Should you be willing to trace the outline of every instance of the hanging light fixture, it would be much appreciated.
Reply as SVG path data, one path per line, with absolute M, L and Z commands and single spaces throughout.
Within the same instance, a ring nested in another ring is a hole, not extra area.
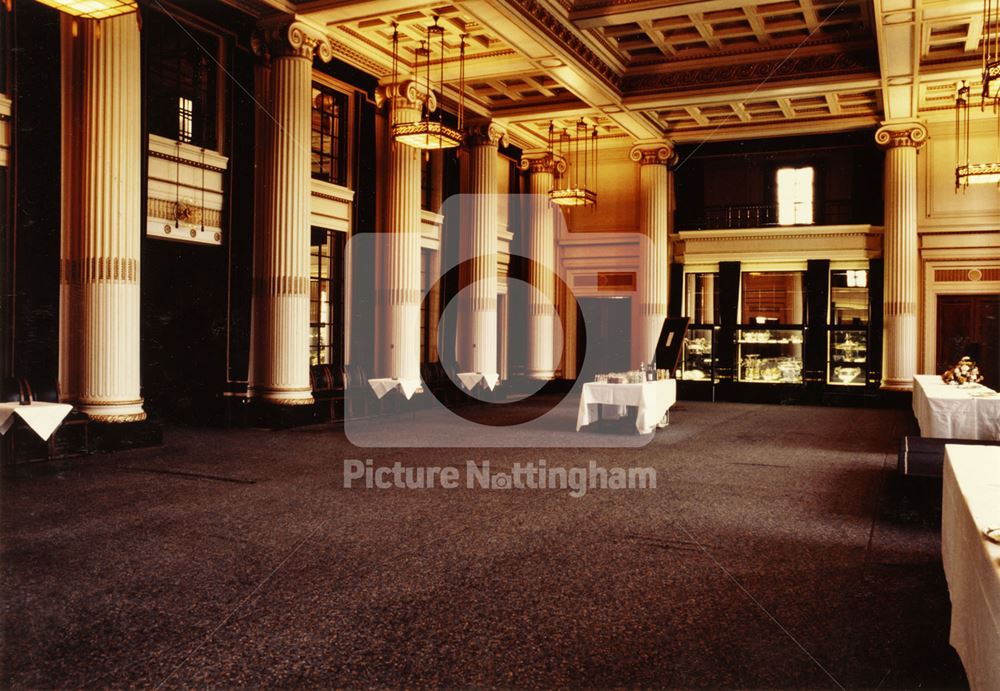
M 36 0 L 41 4 L 54 8 L 69 15 L 93 19 L 101 19 L 134 12 L 137 10 L 137 3 L 133 0 Z
M 596 186 L 597 152 L 598 133 L 596 124 L 590 129 L 581 117 L 572 135 L 565 129 L 558 138 L 558 152 L 556 148 L 553 122 L 549 127 L 549 155 L 563 158 L 572 153 L 572 166 L 569 174 L 563 176 L 565 187 L 553 189 L 548 193 L 552 202 L 564 206 L 582 206 L 595 205 L 597 198 Z
M 422 107 L 420 120 L 412 122 L 397 122 L 392 125 L 392 140 L 423 150 L 454 148 L 461 145 L 465 87 L 464 80 L 465 36 L 461 36 L 459 62 L 460 71 L 458 129 L 444 124 L 442 109 L 437 106 L 431 76 L 431 68 L 434 39 L 438 38 L 439 56 L 438 94 L 443 94 L 444 78 L 445 46 L 444 29 L 435 17 L 433 25 L 427 26 L 426 41 L 421 41 L 421 47 L 414 51 L 414 70 L 416 81 L 420 85 L 421 58 L 423 58 L 424 76 L 423 86 L 426 92 Z M 394 23 L 393 42 L 393 82 L 398 85 L 398 49 L 399 35 L 398 28 Z
M 980 163 L 970 163 L 970 124 L 971 90 L 964 79 L 956 90 L 956 189 L 966 189 L 969 185 L 988 184 L 1000 184 L 1000 162 Z M 983 0 L 982 59 L 982 88 L 979 108 L 984 111 L 989 104 L 997 115 L 1000 104 L 1000 0 Z M 998 131 L 997 142 L 1000 149 L 1000 117 L 997 118 Z

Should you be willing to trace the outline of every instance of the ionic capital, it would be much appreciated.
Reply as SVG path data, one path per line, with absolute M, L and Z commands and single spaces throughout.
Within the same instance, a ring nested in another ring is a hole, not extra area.
M 539 155 L 526 154 L 518 164 L 520 169 L 534 174 L 538 173 L 561 174 L 565 173 L 567 166 L 565 159 L 547 152 Z
M 672 165 L 675 159 L 675 152 L 672 146 L 665 143 L 660 142 L 651 144 L 638 144 L 632 147 L 629 154 L 631 160 L 642 165 Z
M 508 143 L 506 130 L 496 122 L 491 121 L 473 125 L 466 129 L 466 141 L 469 146 L 484 146 L 497 147 L 501 141 L 505 147 Z
M 393 110 L 422 110 L 425 102 L 429 113 L 437 109 L 437 99 L 433 92 L 429 91 L 423 86 L 411 79 L 398 82 L 390 82 L 380 85 L 375 94 L 376 105 L 380 107 L 386 102 L 390 103 Z
M 276 20 L 265 22 L 258 25 L 258 30 L 251 40 L 253 50 L 260 57 L 297 57 L 312 60 L 315 54 L 324 62 L 328 62 L 332 59 L 333 51 L 329 40 L 323 32 L 295 19 L 280 18 Z
M 921 148 L 928 138 L 928 131 L 922 123 L 916 122 L 907 122 L 905 123 L 887 123 L 875 132 L 875 141 L 880 148 L 887 149 L 903 147 Z

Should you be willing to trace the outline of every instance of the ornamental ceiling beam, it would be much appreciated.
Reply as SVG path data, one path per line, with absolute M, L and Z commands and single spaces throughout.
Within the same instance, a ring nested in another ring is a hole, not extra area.
M 908 120 L 916 118 L 918 106 L 917 86 L 919 77 L 920 47 L 919 35 L 920 27 L 919 10 L 916 0 L 874 0 L 875 25 L 878 49 L 885 120 Z
M 569 18 L 578 29 L 591 29 L 620 24 L 709 13 L 722 10 L 739 9 L 770 4 L 774 4 L 774 0 L 690 0 L 678 2 L 677 0 L 637 0 L 633 2 L 611 2 L 570 11 Z

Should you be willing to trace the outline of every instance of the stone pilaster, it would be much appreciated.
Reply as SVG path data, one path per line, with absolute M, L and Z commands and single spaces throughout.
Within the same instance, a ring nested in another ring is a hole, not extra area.
M 497 375 L 497 300 L 498 288 L 497 160 L 498 144 L 507 137 L 505 131 L 495 123 L 488 123 L 471 129 L 467 138 L 470 156 L 469 185 L 462 238 L 461 256 L 463 261 L 469 261 L 468 270 L 462 278 L 463 288 L 460 300 L 460 318 L 458 340 L 458 359 L 461 370 L 489 375 Z
M 547 153 L 540 156 L 523 158 L 519 166 L 530 173 L 529 187 L 530 195 L 527 232 L 529 240 L 528 257 L 533 262 L 529 265 L 528 282 L 532 288 L 529 292 L 528 301 L 526 376 L 531 379 L 548 380 L 554 378 L 557 361 L 555 348 L 556 256 L 556 244 L 554 234 L 554 206 L 549 200 L 549 192 L 553 189 L 555 173 L 565 172 L 566 165 L 563 160 Z
M 60 352 L 59 377 L 63 398 L 95 420 L 105 422 L 133 422 L 145 419 L 140 392 L 140 245 L 143 223 L 140 216 L 142 139 L 138 115 L 141 109 L 140 36 L 136 13 L 100 21 L 62 17 L 62 212 L 60 290 Z
M 333 56 L 330 46 L 322 35 L 302 23 L 285 21 L 263 25 L 253 47 L 270 58 L 270 73 L 267 97 L 271 114 L 265 118 L 258 225 L 255 235 L 249 386 L 249 397 L 267 403 L 281 405 L 309 404 L 313 402 L 309 380 L 310 189 L 311 185 L 310 149 L 312 64 L 315 52 L 326 62 Z
M 649 363 L 653 360 L 657 338 L 667 314 L 668 287 L 670 207 L 670 167 L 674 154 L 670 146 L 661 143 L 652 145 L 638 145 L 631 149 L 629 158 L 640 165 L 639 214 L 639 232 L 647 237 L 641 250 L 640 267 L 637 278 L 638 302 L 638 321 L 632 349 L 633 366 L 638 366 L 639 362 Z
M 927 140 L 927 129 L 920 123 L 885 124 L 875 134 L 876 143 L 885 150 L 884 212 L 884 269 L 885 275 L 884 308 L 884 347 L 883 388 L 904 390 L 912 388 L 912 380 L 917 368 L 918 243 L 917 230 L 917 151 Z
M 421 220 L 421 150 L 399 142 L 390 142 L 388 158 L 389 163 L 386 214 L 386 228 L 380 241 L 382 279 L 377 287 L 377 303 L 382 321 L 379 326 L 378 349 L 378 374 L 382 377 L 404 380 L 420 379 L 420 314 L 421 292 L 420 278 L 421 264 L 420 234 Z M 413 81 L 384 86 L 382 94 L 389 102 L 391 124 L 420 120 L 422 95 Z

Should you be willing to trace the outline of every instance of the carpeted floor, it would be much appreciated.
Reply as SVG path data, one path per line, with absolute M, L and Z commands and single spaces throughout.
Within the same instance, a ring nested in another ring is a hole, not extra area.
M 137 686 L 368 686 L 902 688 L 960 688 L 966 684 L 960 662 L 948 643 L 949 602 L 939 555 L 940 483 L 901 482 L 894 474 L 896 443 L 907 418 L 894 411 L 681 402 L 672 413 L 671 423 L 646 446 L 561 449 L 355 449 L 334 425 L 290 430 L 167 430 L 165 447 L 33 468 L 4 478 L 0 506 L 3 641 L 2 687 Z M 656 490 L 595 490 L 575 499 L 564 490 L 344 490 L 343 460 L 368 457 L 380 465 L 459 465 L 490 460 L 493 471 L 544 458 L 550 466 L 652 466 L 658 471 Z M 394 422 L 395 434 L 426 429 L 419 415 Z M 585 433 L 608 442 L 621 429 Z

